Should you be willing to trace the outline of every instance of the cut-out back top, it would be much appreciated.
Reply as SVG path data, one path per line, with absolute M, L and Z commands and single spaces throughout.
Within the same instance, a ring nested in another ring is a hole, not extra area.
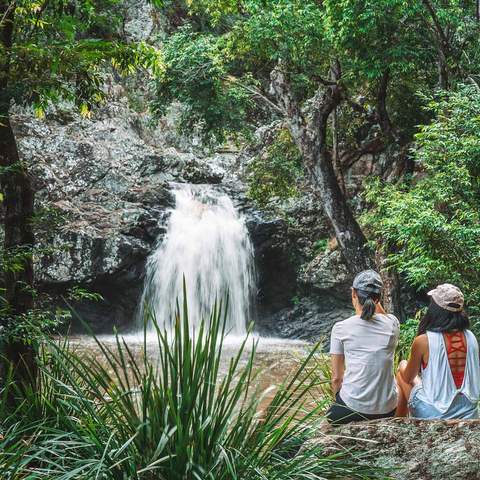
M 424 400 L 433 405 L 443 413 L 447 411 L 455 397 L 460 393 L 467 397 L 473 403 L 478 402 L 480 398 L 480 361 L 478 341 L 470 329 L 462 332 L 453 332 L 449 334 L 427 331 L 427 335 L 429 347 L 429 355 L 428 364 L 421 368 Z

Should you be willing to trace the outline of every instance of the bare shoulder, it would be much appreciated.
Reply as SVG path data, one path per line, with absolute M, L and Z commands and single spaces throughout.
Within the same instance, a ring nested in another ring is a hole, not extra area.
M 426 334 L 423 334 L 416 337 L 413 343 L 412 348 L 423 352 L 428 350 L 428 338 Z

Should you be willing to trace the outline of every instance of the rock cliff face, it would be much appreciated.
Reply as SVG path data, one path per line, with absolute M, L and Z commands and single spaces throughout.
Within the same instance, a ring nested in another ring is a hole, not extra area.
M 121 326 L 127 324 L 132 318 L 140 293 L 145 260 L 157 240 L 164 234 L 168 208 L 173 207 L 170 182 L 220 184 L 225 171 L 218 165 L 231 163 L 233 157 L 230 153 L 201 158 L 197 153 L 179 150 L 166 142 L 171 132 L 164 125 L 153 131 L 139 126 L 139 115 L 131 111 L 125 97 L 111 100 L 106 108 L 95 112 L 93 119 L 84 119 L 67 110 L 53 113 L 40 121 L 25 113 L 19 113 L 14 118 L 16 134 L 22 156 L 30 165 L 37 196 L 38 209 L 48 218 L 52 217 L 60 220 L 51 228 L 40 227 L 37 232 L 38 252 L 36 266 L 36 281 L 42 290 L 60 294 L 76 283 L 103 294 L 105 300 L 104 304 L 83 303 L 76 305 L 79 314 L 101 329 L 114 323 Z M 162 127 L 165 133 L 162 143 L 160 135 Z
M 148 127 L 145 115 L 131 110 L 125 91 L 118 91 L 105 106 L 87 120 L 67 109 L 54 111 L 41 121 L 24 112 L 15 115 L 14 123 L 22 157 L 29 163 L 37 195 L 38 209 L 49 219 L 59 220 L 50 228 L 40 227 L 37 232 L 38 250 L 36 265 L 36 277 L 39 288 L 58 298 L 75 284 L 102 294 L 104 302 L 83 301 L 72 304 L 78 316 L 87 321 L 98 331 L 110 331 L 112 326 L 127 327 L 132 321 L 141 291 L 146 258 L 165 231 L 169 210 L 173 205 L 170 182 L 214 184 L 228 193 L 245 216 L 255 250 L 258 274 L 258 329 L 265 334 L 313 339 L 328 331 L 333 321 L 344 315 L 342 294 L 348 276 L 337 252 L 314 252 L 314 238 L 328 235 L 319 206 L 310 200 L 297 201 L 289 213 L 290 224 L 285 219 L 256 209 L 245 197 L 243 184 L 237 174 L 239 158 L 235 151 L 209 154 L 177 137 L 167 118 L 154 128 Z
M 45 119 L 35 119 L 31 113 L 17 109 L 13 119 L 21 156 L 29 165 L 36 192 L 37 208 L 40 214 L 37 231 L 36 285 L 59 302 L 69 287 L 79 285 L 102 295 L 104 302 L 82 301 L 71 304 L 79 317 L 88 322 L 98 331 L 111 331 L 112 325 L 127 328 L 131 324 L 141 292 L 146 258 L 165 233 L 169 209 L 173 204 L 171 182 L 212 184 L 228 193 L 245 216 L 255 251 L 258 273 L 257 329 L 266 334 L 313 339 L 329 331 L 331 323 L 348 312 L 344 299 L 348 277 L 338 252 L 315 248 L 315 241 L 330 237 L 321 209 L 310 194 L 288 206 L 283 216 L 260 211 L 247 199 L 241 173 L 245 155 L 234 151 L 213 153 L 204 149 L 199 139 L 185 139 L 175 130 L 176 106 L 172 105 L 169 114 L 154 124 L 147 108 L 148 89 L 142 78 L 121 80 L 110 74 L 105 77 L 104 89 L 109 99 L 88 118 L 80 117 L 70 105 L 64 105 L 48 113 Z M 155 42 L 164 35 L 164 21 L 145 0 L 125 0 L 124 8 L 127 20 L 123 26 L 125 38 Z

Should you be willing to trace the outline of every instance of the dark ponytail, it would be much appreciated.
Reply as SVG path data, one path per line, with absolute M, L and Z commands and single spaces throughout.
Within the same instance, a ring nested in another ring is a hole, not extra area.
M 375 293 L 371 293 L 360 290 L 355 290 L 357 297 L 359 302 L 362 307 L 362 311 L 360 317 L 365 320 L 372 320 L 376 310 L 376 305 L 380 299 L 380 294 Z

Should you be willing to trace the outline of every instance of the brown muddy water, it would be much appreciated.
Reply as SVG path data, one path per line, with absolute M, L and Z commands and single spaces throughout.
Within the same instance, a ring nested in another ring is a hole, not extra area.
M 254 341 L 256 345 L 256 351 L 254 363 L 255 370 L 259 371 L 251 390 L 263 396 L 261 406 L 266 405 L 273 396 L 279 385 L 289 379 L 298 367 L 301 361 L 308 353 L 309 345 L 300 341 L 276 339 L 252 336 L 254 337 L 248 339 L 239 367 L 246 366 Z M 102 361 L 104 355 L 92 337 L 84 336 L 71 336 L 69 342 L 76 352 L 87 358 L 94 357 L 99 360 L 108 368 L 108 360 Z M 230 359 L 236 355 L 243 339 L 242 337 L 229 336 L 225 340 L 220 368 L 220 378 L 227 372 Z M 123 337 L 134 356 L 141 363 L 144 348 L 142 335 L 127 335 Z M 154 365 L 159 353 L 157 339 L 153 337 L 147 338 L 146 351 L 150 360 Z M 115 352 L 116 348 L 114 336 L 99 336 L 98 338 L 101 343 Z

